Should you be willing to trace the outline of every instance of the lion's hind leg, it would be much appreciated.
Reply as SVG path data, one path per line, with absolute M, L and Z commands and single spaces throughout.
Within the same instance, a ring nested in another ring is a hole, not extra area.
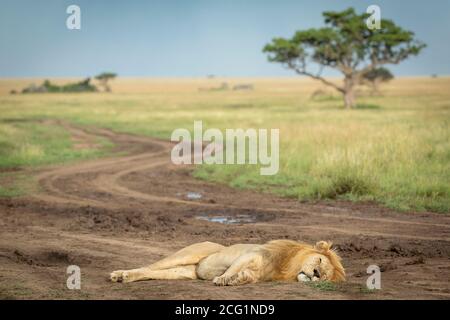
M 163 259 L 152 264 L 147 267 L 154 270 L 159 270 L 166 269 L 179 266 L 190 265 L 194 265 L 204 258 L 225 248 L 224 246 L 211 242 L 201 242 L 186 247 Z
M 196 270 L 196 265 L 204 258 L 225 248 L 223 245 L 210 242 L 203 242 L 188 246 L 161 260 L 146 267 L 129 270 L 120 270 L 114 271 L 109 275 L 112 282 L 129 282 L 142 280 L 159 279 L 175 280 L 176 279 L 197 279 Z
M 159 270 L 153 270 L 147 267 L 135 269 L 127 270 L 123 270 L 115 271 L 111 273 L 111 280 L 114 282 L 124 282 L 124 283 L 137 281 L 148 280 L 192 280 L 197 279 L 196 270 L 196 265 L 188 265 L 186 266 L 176 267 L 167 269 Z

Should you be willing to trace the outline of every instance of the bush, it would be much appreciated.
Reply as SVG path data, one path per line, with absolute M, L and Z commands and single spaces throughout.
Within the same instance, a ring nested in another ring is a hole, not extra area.
M 60 86 L 53 84 L 49 80 L 45 80 L 42 85 L 38 86 L 33 84 L 28 87 L 23 89 L 21 93 L 43 93 L 47 92 L 54 93 L 59 93 L 82 92 L 96 92 L 97 90 L 96 86 L 90 84 L 91 78 L 87 78 L 79 82 L 66 84 L 67 85 Z

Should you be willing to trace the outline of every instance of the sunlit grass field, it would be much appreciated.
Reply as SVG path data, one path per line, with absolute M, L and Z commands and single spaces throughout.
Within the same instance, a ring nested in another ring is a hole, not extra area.
M 118 79 L 112 85 L 113 93 L 10 95 L 10 89 L 20 90 L 32 82 L 39 83 L 43 80 L 0 80 L 0 175 L 12 175 L 8 168 L 37 166 L 99 156 L 105 153 L 100 150 L 75 150 L 68 133 L 59 127 L 45 126 L 30 120 L 61 119 L 84 125 L 92 125 L 110 128 L 118 131 L 168 138 L 175 127 L 192 129 L 194 120 L 203 120 L 204 127 L 224 128 L 280 128 L 280 170 L 276 176 L 259 176 L 259 166 L 226 165 L 202 166 L 197 168 L 195 175 L 200 178 L 216 181 L 240 188 L 249 188 L 277 193 L 304 201 L 329 199 L 368 200 L 399 210 L 450 212 L 450 78 L 401 78 L 382 86 L 382 96 L 372 96 L 362 88 L 356 110 L 344 110 L 340 95 L 311 80 L 295 78 L 271 79 Z M 251 83 L 256 88 L 252 91 L 210 91 L 197 89 L 219 87 L 223 81 L 230 85 Z M 21 193 L 4 183 L 0 187 L 0 194 L 9 196 Z M 311 93 L 320 89 L 328 92 L 313 99 Z M 68 80 L 51 79 L 57 83 L 64 83 Z

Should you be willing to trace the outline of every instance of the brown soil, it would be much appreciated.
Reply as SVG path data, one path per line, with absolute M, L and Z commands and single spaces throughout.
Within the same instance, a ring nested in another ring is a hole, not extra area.
M 431 213 L 399 213 L 371 204 L 357 204 L 342 202 L 308 204 L 267 194 L 232 189 L 225 186 L 192 179 L 192 167 L 171 165 L 170 152 L 172 146 L 169 142 L 97 129 L 86 129 L 63 124 L 73 135 L 78 144 L 89 147 L 97 136 L 105 137 L 116 143 L 118 152 L 127 156 L 118 156 L 70 165 L 47 168 L 30 174 L 35 176 L 40 186 L 40 192 L 27 197 L 0 200 L 0 298 L 65 299 L 315 299 L 450 299 L 450 217 Z M 107 277 L 112 270 L 144 266 L 186 245 L 207 240 L 227 245 L 234 243 L 262 243 L 270 240 L 285 238 L 313 243 L 319 240 L 332 240 L 342 256 L 348 275 L 348 281 L 335 287 L 318 288 L 300 283 L 261 283 L 239 287 L 216 287 L 208 281 L 149 281 L 126 284 L 110 283 Z M 221 224 L 198 219 L 197 216 L 243 216 L 252 216 L 257 222 L 240 224 Z M 82 290 L 66 289 L 66 267 L 72 264 L 80 266 L 82 274 Z M 366 290 L 367 267 L 373 264 L 380 265 L 382 289 L 375 292 Z M 202 199 L 191 200 L 186 196 L 190 192 L 201 193 Z

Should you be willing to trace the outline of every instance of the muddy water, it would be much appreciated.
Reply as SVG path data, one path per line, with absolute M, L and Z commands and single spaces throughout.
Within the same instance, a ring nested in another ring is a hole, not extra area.
M 258 219 L 256 215 L 251 215 L 243 214 L 241 215 L 237 215 L 233 216 L 227 215 L 201 215 L 194 217 L 197 219 L 216 223 L 227 224 L 244 224 L 253 223 L 257 222 Z

